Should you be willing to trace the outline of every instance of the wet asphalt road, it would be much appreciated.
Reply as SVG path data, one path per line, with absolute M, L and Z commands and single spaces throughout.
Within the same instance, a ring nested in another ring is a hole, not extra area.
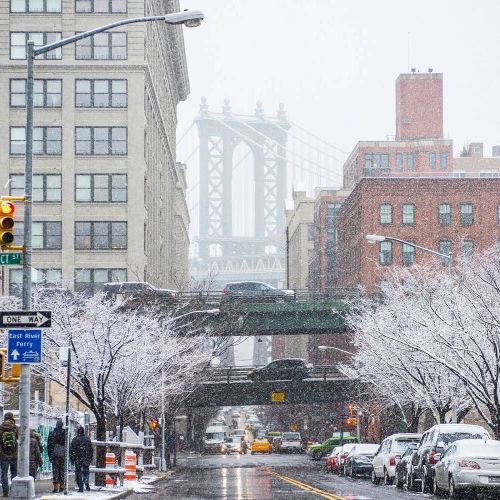
M 175 475 L 157 484 L 154 493 L 136 494 L 128 498 L 137 500 L 152 499 L 222 499 L 241 500 L 245 499 L 260 500 L 293 498 L 298 500 L 317 498 L 327 498 L 333 500 L 384 500 L 417 499 L 428 500 L 436 498 L 429 494 L 425 495 L 398 490 L 394 487 L 376 486 L 372 485 L 369 479 L 353 479 L 340 477 L 326 472 L 323 462 L 314 462 L 304 455 L 257 455 L 253 456 L 249 454 L 241 456 L 199 456 L 179 460 L 179 468 Z

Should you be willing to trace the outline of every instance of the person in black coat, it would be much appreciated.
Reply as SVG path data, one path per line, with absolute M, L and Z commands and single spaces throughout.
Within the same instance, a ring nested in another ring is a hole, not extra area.
M 77 436 L 74 437 L 71 443 L 70 452 L 70 458 L 71 462 L 75 467 L 75 478 L 80 492 L 84 492 L 84 483 L 87 491 L 90 491 L 89 480 L 89 467 L 93 458 L 93 450 L 91 440 L 85 435 L 83 427 L 78 427 Z
M 63 428 L 63 423 L 61 419 L 56 422 L 56 427 L 49 435 L 47 445 L 48 456 L 52 464 L 53 476 L 53 484 L 54 486 L 53 493 L 62 492 L 64 491 L 64 481 L 65 449 L 65 431 Z

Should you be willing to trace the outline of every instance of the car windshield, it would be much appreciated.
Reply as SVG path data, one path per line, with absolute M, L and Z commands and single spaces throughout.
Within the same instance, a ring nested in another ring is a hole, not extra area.
M 209 440 L 224 440 L 224 433 L 222 432 L 209 432 L 211 433 L 206 433 L 206 439 Z
M 401 454 L 405 452 L 408 447 L 411 443 L 418 443 L 420 439 L 410 440 L 405 440 L 399 439 L 394 441 L 392 445 L 391 450 L 392 453 Z
M 284 432 L 282 438 L 284 440 L 295 440 L 299 441 L 301 438 L 300 434 L 299 433 L 289 432 Z
M 467 439 L 485 439 L 485 434 L 478 433 L 460 432 L 453 432 L 451 433 L 445 433 L 439 434 L 438 441 L 438 446 L 442 444 L 446 448 L 452 443 L 458 440 Z
M 361 455 L 370 454 L 374 454 L 378 451 L 379 445 L 375 444 L 359 444 L 361 445 L 356 445 L 351 451 L 352 454 Z

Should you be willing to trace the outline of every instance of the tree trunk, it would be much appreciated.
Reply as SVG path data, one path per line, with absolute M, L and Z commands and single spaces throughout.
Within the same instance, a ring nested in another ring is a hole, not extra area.
M 95 415 L 96 419 L 96 441 L 106 441 L 106 422 L 105 417 L 99 415 Z M 96 446 L 96 466 L 99 468 L 104 468 L 105 466 L 106 446 Z M 95 486 L 105 486 L 105 474 L 99 473 L 95 475 Z

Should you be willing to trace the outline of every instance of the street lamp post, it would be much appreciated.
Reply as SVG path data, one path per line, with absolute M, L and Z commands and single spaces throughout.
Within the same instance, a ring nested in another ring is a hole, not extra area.
M 162 21 L 172 25 L 184 25 L 188 27 L 195 27 L 200 25 L 204 17 L 203 13 L 198 10 L 186 11 L 157 16 L 150 16 L 125 19 L 83 32 L 47 45 L 36 48 L 32 39 L 27 42 L 27 71 L 26 94 L 26 129 L 25 168 L 24 172 L 25 184 L 24 225 L 24 241 L 22 283 L 22 304 L 23 310 L 31 310 L 31 265 L 32 243 L 32 186 L 33 178 L 32 171 L 33 149 L 33 111 L 34 61 L 36 57 L 64 46 L 105 31 L 121 26 L 136 23 Z M 34 498 L 34 480 L 29 474 L 29 419 L 31 374 L 30 365 L 21 365 L 21 372 L 19 390 L 19 435 L 18 458 L 18 475 L 12 480 L 11 497 L 16 498 Z
M 372 234 L 368 234 L 366 237 L 367 241 L 372 244 L 389 240 L 390 241 L 394 241 L 402 243 L 423 251 L 430 253 L 443 258 L 447 259 L 448 271 L 451 280 L 453 273 L 452 271 L 453 255 L 451 251 L 447 254 L 435 251 L 426 247 L 421 246 L 395 237 Z M 451 396 L 452 406 L 452 423 L 457 423 L 457 406 L 454 394 Z M 452 344 L 454 342 L 452 338 Z

